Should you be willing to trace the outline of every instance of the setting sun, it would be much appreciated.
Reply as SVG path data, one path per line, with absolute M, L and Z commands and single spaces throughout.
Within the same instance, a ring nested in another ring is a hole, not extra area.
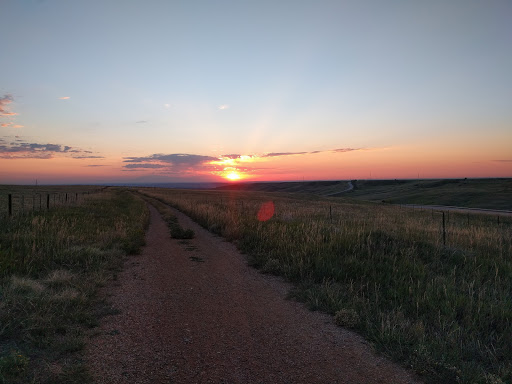
M 232 181 L 239 180 L 241 178 L 240 174 L 234 171 L 232 171 L 225 176 L 225 177 L 230 180 Z

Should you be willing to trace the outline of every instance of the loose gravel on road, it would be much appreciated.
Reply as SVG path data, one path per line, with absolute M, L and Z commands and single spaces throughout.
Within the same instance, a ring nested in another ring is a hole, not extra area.
M 166 225 L 156 210 L 150 206 L 151 222 L 146 237 L 147 244 L 141 255 L 130 257 L 119 277 L 101 292 L 120 313 L 102 318 L 100 327 L 92 334 L 86 349 L 86 361 L 97 383 L 385 383 L 417 383 L 417 379 L 400 367 L 373 353 L 371 347 L 357 334 L 334 325 L 332 318 L 324 314 L 308 311 L 303 304 L 285 299 L 290 286 L 277 277 L 262 274 L 247 265 L 246 257 L 240 254 L 233 245 L 201 228 L 177 210 L 176 214 L 183 227 L 193 229 L 197 235 L 195 239 L 184 241 L 171 239 Z

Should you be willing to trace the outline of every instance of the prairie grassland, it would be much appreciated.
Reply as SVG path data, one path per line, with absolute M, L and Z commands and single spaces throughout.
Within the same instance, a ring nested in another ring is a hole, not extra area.
M 127 253 L 136 253 L 144 241 L 144 233 L 149 217 L 144 202 L 129 192 L 110 189 L 104 192 L 88 196 L 78 204 L 11 217 L 0 216 L 0 383 L 85 383 L 89 376 L 80 359 L 80 352 L 84 344 L 84 330 L 96 325 L 100 316 L 108 314 L 108 306 L 100 305 L 95 295 L 98 287 L 114 275 Z
M 420 373 L 427 383 L 511 383 L 512 376 L 512 217 L 503 217 L 499 224 L 494 216 L 450 213 L 446 226 L 446 247 L 443 243 L 441 213 L 356 201 L 351 199 L 315 198 L 305 196 L 233 191 L 189 191 L 154 189 L 138 189 L 143 193 L 176 207 L 189 215 L 206 228 L 235 242 L 241 250 L 249 255 L 252 264 L 266 272 L 283 275 L 296 284 L 292 296 L 307 303 L 310 307 L 331 313 L 339 325 L 353 328 L 373 342 L 378 350 Z M 262 204 L 272 200 L 276 211 L 269 221 L 258 221 L 257 216 Z
M 15 215 L 30 213 L 36 211 L 46 210 L 48 195 L 50 208 L 66 205 L 79 204 L 89 194 L 97 193 L 105 188 L 97 186 L 20 186 L 0 185 L 0 216 L 8 215 L 8 196 L 10 193 L 12 200 L 12 214 Z

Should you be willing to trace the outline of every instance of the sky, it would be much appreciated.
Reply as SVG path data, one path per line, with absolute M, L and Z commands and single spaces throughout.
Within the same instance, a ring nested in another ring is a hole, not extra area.
M 0 52 L 0 184 L 41 184 L 313 180 L 488 177 L 512 177 L 512 2 L 508 0 L 387 0 L 257 0 L 118 1 L 110 0 L 0 0 L 1 47 Z

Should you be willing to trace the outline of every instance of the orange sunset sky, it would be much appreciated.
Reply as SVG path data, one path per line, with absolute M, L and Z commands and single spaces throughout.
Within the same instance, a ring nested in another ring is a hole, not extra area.
M 0 61 L 0 184 L 137 183 L 415 178 L 512 177 L 512 3 L 508 1 L 328 1 L 149 1 L 145 2 L 101 1 L 75 2 L 50 0 L 5 2 L 0 5 L 0 22 L 5 32 Z

